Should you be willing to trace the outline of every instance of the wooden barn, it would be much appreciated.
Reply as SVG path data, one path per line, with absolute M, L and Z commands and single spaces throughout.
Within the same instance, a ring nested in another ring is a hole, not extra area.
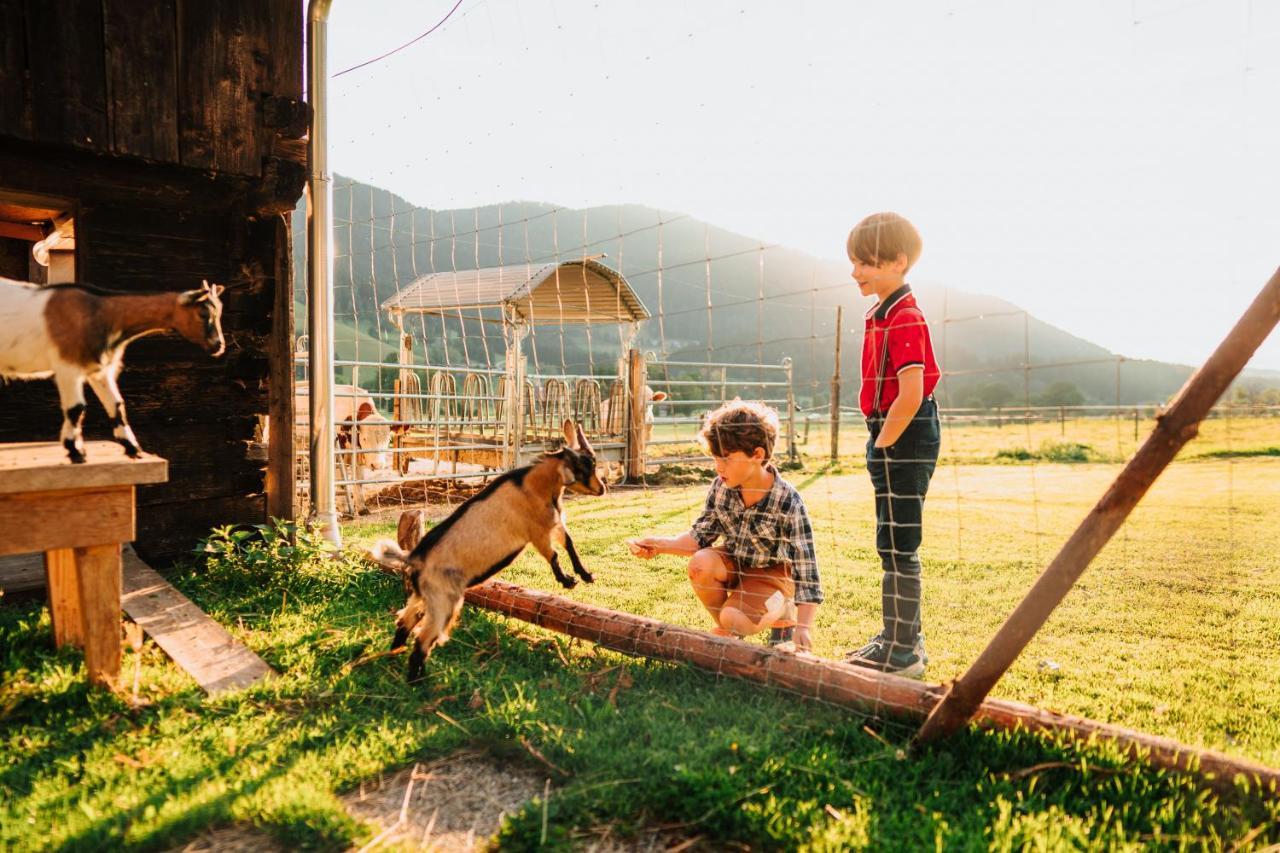
M 176 290 L 198 286 L 203 278 L 226 286 L 223 324 L 228 352 L 217 360 L 175 336 L 145 338 L 131 344 L 120 386 L 142 448 L 170 460 L 169 482 L 138 489 L 138 551 L 151 561 L 165 561 L 191 548 L 212 526 L 292 515 L 292 429 L 275 430 L 269 452 L 253 444 L 257 416 L 270 413 L 278 424 L 292 420 L 292 262 L 288 220 L 305 186 L 308 113 L 303 98 L 303 9 L 300 0 L 71 0 L 56 4 L 31 0 L 0 0 L 0 276 L 48 282 L 72 280 L 124 291 Z M 0 383 L 0 441 L 56 440 L 62 418 L 52 381 Z M 109 438 L 105 413 L 90 394 L 86 438 Z

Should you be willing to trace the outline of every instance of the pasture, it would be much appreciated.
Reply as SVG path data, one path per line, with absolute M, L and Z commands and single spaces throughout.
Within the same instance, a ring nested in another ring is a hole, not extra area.
M 1280 806 L 1261 792 L 1210 793 L 1196 780 L 1121 761 L 1112 751 L 1029 736 L 972 732 L 914 758 L 902 753 L 912 729 L 672 665 L 633 660 L 469 607 L 453 640 L 429 659 L 426 685 L 406 685 L 403 657 L 368 657 L 386 647 L 400 584 L 355 559 L 330 560 L 308 539 L 297 545 L 270 534 L 263 541 L 218 538 L 175 579 L 177 585 L 282 673 L 278 680 L 210 701 L 150 644 L 125 656 L 127 681 L 137 672 L 138 696 L 88 691 L 75 652 L 50 653 L 48 616 L 36 603 L 0 607 L 2 844 L 19 849 L 168 848 L 215 826 L 251 826 L 263 845 L 336 850 L 368 842 L 378 829 L 354 819 L 339 797 L 400 768 L 472 749 L 550 781 L 549 791 L 508 816 L 499 834 L 503 849 L 582 848 L 613 840 L 818 849 L 1222 848 L 1259 849 L 1280 841 Z M 996 695 L 1099 719 L 1280 765 L 1280 530 L 1267 521 L 1280 509 L 1280 459 L 1269 458 L 1275 423 L 1233 421 L 1229 437 L 1213 421 L 1155 487 L 995 691 Z M 1116 462 L 1055 463 L 995 455 L 997 437 L 1026 430 L 1020 427 L 952 429 L 926 510 L 925 628 L 933 682 L 962 672 L 1120 467 Z M 619 488 L 605 498 L 568 501 L 569 527 L 597 583 L 568 592 L 572 598 L 694 627 L 704 624 L 677 558 L 630 558 L 621 540 L 646 531 L 679 532 L 697 515 L 705 486 Z M 857 456 L 833 466 L 813 457 L 787 476 L 800 487 L 814 523 L 827 603 L 819 610 L 816 653 L 832 657 L 858 645 L 878 627 L 879 575 L 872 543 L 870 486 Z M 505 580 L 559 592 L 544 562 L 530 551 L 503 574 Z M 394 533 L 395 517 L 349 525 L 346 542 L 356 547 Z M 857 451 L 852 428 L 841 446 Z

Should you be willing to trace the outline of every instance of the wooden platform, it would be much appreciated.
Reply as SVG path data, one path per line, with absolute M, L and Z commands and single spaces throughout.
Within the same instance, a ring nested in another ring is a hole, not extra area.
M 160 647 L 210 695 L 245 687 L 276 674 L 263 660 L 228 634 L 226 630 L 142 561 L 127 545 L 123 552 L 122 606 L 125 613 L 145 630 Z M 5 594 L 1 601 L 44 593 L 46 584 L 42 554 L 28 554 L 0 558 L 0 587 Z

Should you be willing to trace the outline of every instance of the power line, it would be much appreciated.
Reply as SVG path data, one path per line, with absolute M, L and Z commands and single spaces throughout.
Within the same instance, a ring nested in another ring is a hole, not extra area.
M 457 10 L 462 4 L 462 0 L 458 0 L 447 14 L 431 28 L 407 42 L 381 55 L 343 70 L 331 75 L 331 79 L 373 64 L 389 57 L 407 48 L 428 36 L 443 25 Z

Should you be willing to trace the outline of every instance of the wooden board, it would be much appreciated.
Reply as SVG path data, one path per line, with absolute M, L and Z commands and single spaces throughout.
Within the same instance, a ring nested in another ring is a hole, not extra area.
M 40 552 L 56 548 L 77 548 L 133 540 L 135 532 L 134 486 L 116 486 L 96 488 L 14 494 L 0 493 L 0 555 Z
M 6 134 L 23 139 L 30 139 L 32 134 L 30 83 L 26 68 L 25 13 L 23 0 L 0 0 L 0 62 L 0 125 Z
M 0 556 L 0 589 L 4 594 L 0 601 L 9 601 L 15 596 L 24 596 L 44 589 L 46 585 L 45 565 L 42 555 L 37 553 Z
M 104 0 L 103 5 L 107 96 L 110 112 L 112 149 L 115 153 L 168 162 L 178 161 L 176 38 L 175 9 L 173 3 L 154 0 Z
M 137 459 L 129 459 L 119 444 L 105 441 L 86 442 L 87 463 L 71 464 L 64 448 L 56 442 L 25 442 L 0 444 L 0 494 L 106 487 L 165 482 L 169 473 L 167 460 L 146 453 Z
M 243 688 L 276 674 L 263 660 L 228 634 L 226 630 L 142 561 L 127 545 L 124 551 L 124 580 L 122 604 L 125 612 L 181 667 L 210 695 Z
M 106 150 L 109 144 L 103 56 L 102 0 L 65 0 L 58 3 L 27 2 L 26 7 L 27 55 L 32 81 L 33 130 L 35 140 L 93 150 Z
M 178 0 L 179 110 L 179 134 L 181 161 L 185 166 L 218 170 L 242 175 L 259 175 L 261 170 L 260 119 L 257 111 L 263 75 L 256 62 L 269 53 L 266 22 L 268 11 L 259 0 Z

